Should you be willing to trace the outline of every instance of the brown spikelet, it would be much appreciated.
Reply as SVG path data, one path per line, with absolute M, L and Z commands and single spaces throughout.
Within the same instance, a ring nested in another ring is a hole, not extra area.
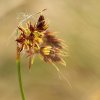
M 44 31 L 48 28 L 45 22 L 44 16 L 42 15 L 40 15 L 40 16 L 37 23 L 36 27 L 38 31 Z
M 52 45 L 56 47 L 61 49 L 62 48 L 61 43 L 62 42 L 51 33 L 52 32 L 47 31 L 45 34 L 45 36 L 47 43 Z
M 31 32 L 34 32 L 35 28 L 34 27 L 31 23 L 32 22 L 28 23 L 27 22 L 28 27 Z

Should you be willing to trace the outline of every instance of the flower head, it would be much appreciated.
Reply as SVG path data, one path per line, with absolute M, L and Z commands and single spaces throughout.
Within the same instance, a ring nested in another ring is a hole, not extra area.
M 63 60 L 61 55 L 63 54 L 63 50 L 62 41 L 60 39 L 56 38 L 56 37 L 52 31 L 51 33 L 48 29 L 48 24 L 47 24 L 43 15 L 40 15 L 38 19 L 37 23 L 34 24 L 34 26 L 31 22 L 27 23 L 27 27 L 18 26 L 18 33 L 21 33 L 19 34 L 18 35 L 16 40 L 17 44 L 17 56 L 24 50 L 28 56 L 29 58 L 29 68 L 30 68 L 32 63 L 32 59 L 33 59 L 35 54 L 36 54 L 40 55 L 45 62 L 52 63 L 59 62 L 64 63 L 64 60 Z

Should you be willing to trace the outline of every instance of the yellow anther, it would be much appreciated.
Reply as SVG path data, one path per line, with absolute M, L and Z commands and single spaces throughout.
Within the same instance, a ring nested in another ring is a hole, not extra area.
M 43 52 L 45 55 L 49 55 L 52 47 L 50 46 L 45 46 L 47 47 L 43 48 Z
M 31 33 L 29 29 L 27 28 L 26 27 L 25 32 L 28 36 L 30 33 Z

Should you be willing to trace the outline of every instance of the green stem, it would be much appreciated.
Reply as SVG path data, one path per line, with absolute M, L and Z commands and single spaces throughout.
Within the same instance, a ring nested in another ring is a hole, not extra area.
M 16 62 L 18 70 L 18 74 L 19 84 L 21 94 L 22 100 L 25 100 L 25 95 L 24 94 L 22 82 L 21 73 L 20 60 L 17 60 Z

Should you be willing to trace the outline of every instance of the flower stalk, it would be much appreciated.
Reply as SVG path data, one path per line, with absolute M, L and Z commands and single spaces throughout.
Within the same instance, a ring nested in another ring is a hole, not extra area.
M 67 56 L 66 55 L 64 52 L 65 45 L 64 47 L 63 42 L 62 40 L 57 38 L 54 33 L 54 32 L 49 31 L 48 28 L 49 26 L 44 17 L 41 13 L 36 23 L 32 24 L 34 23 L 28 22 L 24 24 L 26 24 L 26 28 L 25 26 L 23 27 L 22 25 L 18 25 L 17 30 L 17 36 L 16 40 L 17 44 L 17 55 L 16 62 L 18 69 L 18 74 L 20 90 L 21 94 L 22 100 L 25 100 L 25 97 L 23 89 L 21 74 L 20 58 L 20 54 L 24 51 L 27 56 L 29 59 L 29 69 L 30 69 L 32 64 L 33 64 L 34 57 L 35 55 L 39 55 L 41 59 L 47 63 L 50 63 L 54 65 L 58 72 L 59 72 L 59 70 L 55 65 L 55 63 L 59 63 L 64 65 L 65 67 L 66 65 L 66 64 L 64 60 L 63 61 L 63 56 Z
M 21 72 L 20 59 L 20 54 L 18 46 L 17 48 L 17 53 L 16 58 L 16 62 L 18 74 L 19 85 L 21 96 L 22 100 L 25 100 L 25 94 L 24 93 L 22 81 Z

